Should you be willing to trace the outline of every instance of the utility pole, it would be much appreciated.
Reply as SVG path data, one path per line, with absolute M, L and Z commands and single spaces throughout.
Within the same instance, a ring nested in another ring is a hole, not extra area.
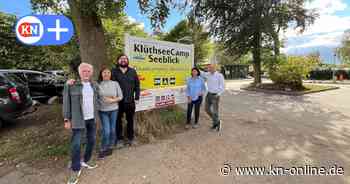
M 334 56 L 333 60 L 334 64 L 333 62 L 334 66 L 333 71 L 332 73 L 333 79 L 334 84 L 336 81 L 335 73 L 336 67 L 336 54 L 334 51 Z

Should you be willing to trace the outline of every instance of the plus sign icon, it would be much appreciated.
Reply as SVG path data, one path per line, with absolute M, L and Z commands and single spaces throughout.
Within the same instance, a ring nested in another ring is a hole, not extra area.
M 69 18 L 62 15 L 28 15 L 30 16 L 25 16 L 19 19 L 16 24 L 15 29 L 16 35 L 18 40 L 23 43 L 29 45 L 61 45 L 67 43 L 71 39 L 74 34 L 74 30 L 73 25 Z

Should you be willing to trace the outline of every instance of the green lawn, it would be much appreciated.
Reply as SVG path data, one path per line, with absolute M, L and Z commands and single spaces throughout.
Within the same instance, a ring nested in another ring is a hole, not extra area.
M 251 91 L 256 91 L 268 93 L 282 94 L 287 95 L 301 95 L 311 93 L 321 92 L 324 91 L 338 89 L 338 87 L 324 85 L 304 84 L 303 83 L 303 88 L 296 90 L 288 89 L 282 86 L 277 85 L 273 83 L 264 83 L 260 85 L 258 86 L 260 87 L 250 86 L 242 88 L 243 89 Z
M 334 89 L 334 87 L 333 86 L 321 85 L 303 84 L 305 85 L 302 85 L 306 88 L 302 91 L 305 92 L 318 92 L 327 90 Z

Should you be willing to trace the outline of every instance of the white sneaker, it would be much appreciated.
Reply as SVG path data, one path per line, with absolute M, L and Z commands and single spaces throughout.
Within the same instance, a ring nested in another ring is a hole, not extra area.
M 222 121 L 220 120 L 217 126 L 217 131 L 223 130 L 222 129 Z
M 90 162 L 88 163 L 90 164 L 84 163 L 86 162 L 81 162 L 81 167 L 89 169 L 93 169 L 97 168 L 97 164 Z
M 195 124 L 191 127 L 194 129 L 195 129 L 199 128 L 199 124 Z
M 81 170 L 77 171 L 71 171 L 70 177 L 69 178 L 67 184 L 76 184 L 80 181 L 79 180 L 81 174 Z

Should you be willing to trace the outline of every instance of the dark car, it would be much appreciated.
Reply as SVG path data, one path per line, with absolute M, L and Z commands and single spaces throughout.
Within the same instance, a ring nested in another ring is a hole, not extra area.
M 0 72 L 7 74 L 13 74 L 22 79 L 28 86 L 30 90 L 30 94 L 33 99 L 41 101 L 45 101 L 51 97 L 56 96 L 61 96 L 64 86 L 64 84 L 66 80 L 62 77 L 60 77 L 42 72 L 29 70 L 0 70 Z
M 58 77 L 60 77 L 67 78 L 68 74 L 63 70 L 49 70 L 47 71 L 43 71 L 46 73 L 54 75 Z
M 0 72 L 0 128 L 5 121 L 11 120 L 16 118 L 30 111 L 33 103 L 32 99 L 29 93 L 29 89 L 24 82 L 13 74 L 5 74 Z

